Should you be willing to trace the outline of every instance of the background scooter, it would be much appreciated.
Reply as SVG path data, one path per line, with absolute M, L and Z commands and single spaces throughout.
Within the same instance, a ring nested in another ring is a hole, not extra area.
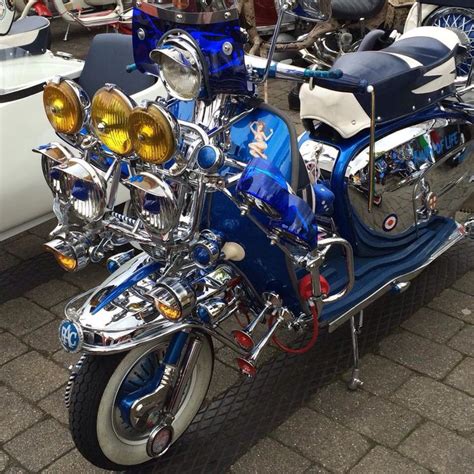
M 408 16 L 405 26 L 405 32 L 418 26 L 437 26 L 450 29 L 457 33 L 461 41 L 467 50 L 464 61 L 460 61 L 457 66 L 458 83 L 463 84 L 466 82 L 474 56 L 474 4 L 473 0 L 417 0 L 413 6 Z

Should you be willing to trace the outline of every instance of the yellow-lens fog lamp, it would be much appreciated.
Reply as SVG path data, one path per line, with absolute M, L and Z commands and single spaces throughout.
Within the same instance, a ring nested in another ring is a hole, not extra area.
M 81 234 L 77 232 L 72 232 L 66 237 L 60 237 L 44 244 L 45 249 L 54 255 L 58 264 L 65 270 L 69 272 L 74 272 L 80 270 L 86 266 L 89 262 L 87 239 Z
M 150 294 L 154 301 L 156 308 L 161 315 L 167 319 L 173 321 L 177 321 L 185 317 L 190 315 L 196 304 L 196 296 L 194 290 L 186 282 L 171 278 L 164 278 L 155 288 Z
M 133 110 L 130 116 L 129 122 L 130 126 L 129 131 L 134 151 L 143 161 L 154 164 L 162 164 L 168 161 L 173 155 L 176 149 L 177 137 L 179 134 L 179 126 L 177 120 L 167 111 L 155 103 L 150 103 L 145 107 L 138 107 Z
M 132 144 L 129 134 L 129 117 L 134 105 L 130 98 L 115 86 L 107 84 L 106 86 L 98 90 L 92 99 L 91 112 L 91 126 L 95 134 L 103 144 L 113 152 L 120 155 L 129 155 L 132 151 Z
M 90 104 L 89 99 L 83 89 L 71 80 L 65 79 L 56 79 L 47 83 L 43 92 L 43 103 L 46 115 L 51 125 L 57 133 L 70 134 L 78 133 L 84 125 L 86 114 Z

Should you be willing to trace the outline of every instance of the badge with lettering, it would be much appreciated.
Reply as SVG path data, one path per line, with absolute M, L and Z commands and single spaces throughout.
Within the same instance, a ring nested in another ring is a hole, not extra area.
M 81 327 L 77 324 L 71 321 L 67 320 L 63 320 L 59 326 L 59 336 L 60 342 L 63 348 L 68 352 L 74 353 L 79 351 L 81 349 L 83 340 L 83 335 Z

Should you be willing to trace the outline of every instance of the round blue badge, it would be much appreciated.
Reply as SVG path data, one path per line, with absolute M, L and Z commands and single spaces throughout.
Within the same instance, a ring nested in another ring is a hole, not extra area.
M 81 349 L 83 340 L 83 335 L 81 327 L 77 324 L 71 321 L 67 320 L 63 320 L 59 326 L 59 339 L 62 346 L 67 352 L 73 353 L 77 352 Z

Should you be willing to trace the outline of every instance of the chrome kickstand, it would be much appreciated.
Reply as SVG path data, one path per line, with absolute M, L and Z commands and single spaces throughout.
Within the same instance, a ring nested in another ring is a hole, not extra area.
M 354 391 L 363 385 L 363 381 L 360 380 L 360 365 L 359 354 L 358 337 L 361 331 L 363 324 L 363 310 L 359 312 L 359 316 L 356 323 L 356 316 L 352 316 L 350 320 L 353 355 L 353 366 L 351 378 L 347 383 L 348 389 Z
M 67 27 L 64 38 L 63 37 L 63 41 L 65 41 L 65 43 L 68 39 L 68 35 L 70 30 L 70 24 L 68 21 Z

